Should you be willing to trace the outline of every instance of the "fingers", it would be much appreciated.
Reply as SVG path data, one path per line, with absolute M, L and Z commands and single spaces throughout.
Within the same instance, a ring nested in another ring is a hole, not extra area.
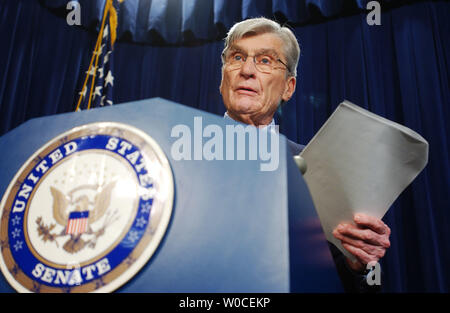
M 355 215 L 354 220 L 356 224 L 356 225 L 360 226 L 363 228 L 369 228 L 375 232 L 382 235 L 386 234 L 390 235 L 391 230 L 390 229 L 382 220 L 362 213 L 359 213 Z
M 346 243 L 343 243 L 342 246 L 350 253 L 354 256 L 355 256 L 358 261 L 363 264 L 367 264 L 372 261 L 376 261 L 380 260 L 373 256 L 367 253 L 363 250 Z
M 378 260 L 382 258 L 385 254 L 386 249 L 382 247 L 374 245 L 367 243 L 362 240 L 356 239 L 346 236 L 343 235 L 337 231 L 336 231 L 332 233 L 337 239 L 341 240 L 341 242 L 344 246 L 344 244 L 349 245 L 355 248 L 360 249 L 373 258 L 373 260 Z M 359 257 L 364 258 L 364 255 Z
M 335 230 L 344 236 L 351 237 L 351 238 L 363 241 L 366 243 L 377 246 L 380 246 L 386 249 L 390 247 L 389 235 L 385 234 L 381 235 L 371 229 L 363 229 L 354 225 L 344 223 L 339 225 Z
M 334 237 L 335 237 L 341 241 L 343 247 L 357 259 L 361 264 L 367 264 L 373 261 L 377 261 L 385 255 L 386 249 L 390 247 L 389 237 L 391 232 L 390 228 L 383 222 L 379 219 L 362 213 L 359 213 L 354 216 L 355 225 L 348 223 L 340 223 L 333 232 Z

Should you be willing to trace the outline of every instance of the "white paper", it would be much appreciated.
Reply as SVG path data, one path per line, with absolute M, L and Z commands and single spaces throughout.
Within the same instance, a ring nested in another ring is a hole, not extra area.
M 426 165 L 428 160 L 428 142 L 417 133 L 403 126 L 376 115 L 347 101 L 343 101 L 301 153 L 307 164 L 307 171 L 304 176 L 323 227 L 327 239 L 334 244 L 349 258 L 354 259 L 342 246 L 339 240 L 332 235 L 333 230 L 341 222 L 353 223 L 353 217 L 355 213 L 364 213 L 381 219 L 395 200 L 406 187 L 410 184 Z

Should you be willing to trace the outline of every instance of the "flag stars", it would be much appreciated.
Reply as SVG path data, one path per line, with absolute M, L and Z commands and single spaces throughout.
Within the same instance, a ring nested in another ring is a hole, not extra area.
M 104 64 L 106 64 L 109 60 L 109 55 L 113 52 L 109 51 L 105 54 L 104 60 Z
M 104 106 L 105 104 L 105 100 L 106 96 L 103 96 L 101 97 L 100 106 Z M 106 104 L 108 105 L 112 105 L 114 103 L 110 100 L 106 100 Z
M 76 111 L 80 111 L 88 107 L 92 102 L 92 107 L 99 106 L 109 106 L 113 105 L 112 93 L 110 89 L 114 87 L 114 79 L 113 72 L 109 67 L 109 59 L 112 55 L 112 48 L 110 40 L 111 34 L 111 26 L 106 24 L 98 38 L 98 42 L 93 51 L 91 63 L 86 73 L 85 83 L 90 82 L 88 86 L 83 86 L 83 90 L 78 92 L 78 102 Z M 92 63 L 94 59 L 96 61 Z
M 94 100 L 96 96 L 102 97 L 100 96 L 102 96 L 101 91 L 103 87 L 101 86 L 96 86 L 94 92 L 93 98 Z
M 85 98 L 87 90 L 86 86 L 84 86 L 82 91 L 78 93 L 80 94 L 78 95 L 80 95 L 84 98 Z
M 109 29 L 108 25 L 106 25 L 103 32 L 103 38 L 106 38 L 107 37 L 109 33 Z
M 101 68 L 98 69 L 99 77 L 99 78 L 103 78 L 104 74 L 104 70 L 102 66 Z
M 110 84 L 112 85 L 110 86 L 114 86 L 113 82 L 114 80 L 114 78 L 111 72 L 112 71 L 108 71 L 108 73 L 105 79 L 105 87 L 107 87 L 109 83 Z
M 95 66 L 91 66 L 93 67 L 90 67 L 89 71 L 88 71 L 85 73 L 92 76 L 94 75 L 96 70 L 97 70 L 97 67 Z
M 103 50 L 103 49 L 105 46 L 105 44 L 103 44 L 97 49 L 99 50 L 94 51 L 94 55 L 98 56 L 102 54 Z

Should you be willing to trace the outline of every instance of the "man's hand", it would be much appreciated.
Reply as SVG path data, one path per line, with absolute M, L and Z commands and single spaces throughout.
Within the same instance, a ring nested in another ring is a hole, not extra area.
M 360 213 L 359 213 L 354 216 L 355 225 L 347 223 L 341 223 L 334 229 L 333 234 L 335 238 L 339 239 L 346 250 L 356 257 L 356 261 L 354 262 L 347 258 L 347 262 L 354 271 L 361 272 L 365 270 L 368 263 L 372 261 L 378 262 L 385 254 L 386 250 L 390 245 L 389 236 L 391 232 L 390 228 L 383 222 L 380 219 Z

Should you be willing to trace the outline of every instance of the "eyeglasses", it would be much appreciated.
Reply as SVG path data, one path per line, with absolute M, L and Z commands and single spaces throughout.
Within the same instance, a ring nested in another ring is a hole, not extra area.
M 261 53 L 253 56 L 253 60 L 256 68 L 259 72 L 270 74 L 273 70 L 278 69 L 287 69 L 290 73 L 288 66 L 280 59 L 265 53 Z M 233 52 L 225 57 L 227 69 L 231 71 L 234 70 L 240 69 L 246 61 L 248 56 L 242 52 Z M 285 68 L 277 66 L 277 62 L 284 64 Z

